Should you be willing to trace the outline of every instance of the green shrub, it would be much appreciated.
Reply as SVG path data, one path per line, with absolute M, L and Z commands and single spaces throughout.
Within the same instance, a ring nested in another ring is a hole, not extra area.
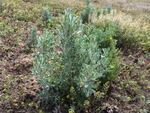
M 33 70 L 33 74 L 39 76 L 39 83 L 43 86 L 43 90 L 41 94 L 46 110 L 49 104 L 52 106 L 67 106 L 66 110 L 67 109 L 72 110 L 75 106 L 75 109 L 82 108 L 85 101 L 89 99 L 99 88 L 100 85 L 115 78 L 117 74 L 118 65 L 117 62 L 117 52 L 115 47 L 116 43 L 109 32 L 107 34 L 107 28 L 105 32 L 102 27 L 97 27 L 93 25 L 85 26 L 82 23 L 80 19 L 72 14 L 70 10 L 65 10 L 65 14 L 61 20 L 61 24 L 58 29 L 58 33 L 54 36 L 52 32 L 47 31 L 49 30 L 44 31 L 43 35 L 37 38 L 37 51 L 35 57 L 33 66 L 34 66 Z M 100 46 L 102 40 L 107 40 L 107 47 Z M 104 31 L 106 35 L 103 34 Z
M 46 27 L 51 18 L 50 12 L 49 12 L 48 8 L 44 8 L 42 14 L 42 19 L 44 24 L 46 24 Z
M 83 24 L 91 22 L 90 21 L 90 16 L 92 12 L 92 10 L 90 6 L 90 0 L 86 0 L 86 6 L 82 12 L 81 15 L 82 22 Z
M 57 44 L 54 36 L 53 33 L 49 32 L 48 30 L 44 30 L 43 35 L 37 38 L 37 52 L 36 52 L 34 61 L 33 66 L 34 66 L 33 71 L 34 75 L 38 75 L 39 77 L 39 82 L 42 86 L 43 90 L 41 94 L 40 92 L 40 96 L 42 97 L 42 102 L 43 106 L 45 103 L 45 109 L 47 109 L 51 106 L 47 106 L 49 105 L 53 106 L 57 104 L 58 103 L 60 99 L 59 94 L 60 93 L 59 90 L 61 86 L 60 85 L 61 80 L 60 77 L 61 73 L 60 75 L 62 69 L 60 55 L 59 57 L 56 47 L 57 49 Z
M 89 86 L 99 85 L 99 81 L 101 85 L 102 84 L 106 83 L 108 81 L 113 80 L 116 76 L 114 75 L 117 75 L 118 66 L 117 50 L 115 46 L 116 45 L 116 41 L 113 38 L 114 32 L 112 32 L 112 30 L 111 26 L 107 26 L 106 29 L 102 26 L 96 26 L 98 27 L 92 26 L 92 28 L 91 25 L 86 29 L 88 29 L 86 32 L 86 38 L 80 38 L 78 41 L 79 44 L 78 47 L 81 47 L 77 50 L 81 50 L 79 55 L 84 58 L 79 58 L 84 60 L 80 61 L 82 62 L 82 65 L 84 65 L 83 69 L 85 73 L 80 75 L 79 77 L 82 77 L 82 75 L 86 76 L 87 81 L 93 80 L 93 85 L 92 82 Z M 88 88 L 86 89 L 92 91 L 92 86 L 91 88 L 86 86 L 88 86 L 88 84 L 86 84 L 84 85 Z M 89 91 L 90 92 L 85 92 L 85 94 L 91 93 L 93 93 Z M 83 80 L 85 79 L 82 79 L 82 83 L 83 85 Z M 95 86 L 95 88 L 97 87 L 99 86 Z M 89 74 L 89 78 L 88 76 Z M 88 82 L 84 82 L 87 83 Z M 94 75 L 96 76 L 93 76 Z
M 37 32 L 36 34 L 37 31 L 35 27 L 33 27 L 30 32 L 29 36 L 26 42 L 26 47 L 29 51 L 30 48 L 30 51 L 33 47 L 34 49 L 37 43 L 37 38 L 36 40 L 37 36 Z

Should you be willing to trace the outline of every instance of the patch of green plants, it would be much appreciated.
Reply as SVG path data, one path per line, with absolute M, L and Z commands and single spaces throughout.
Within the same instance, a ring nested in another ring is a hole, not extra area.
M 20 21 L 25 21 L 26 22 L 31 21 L 39 19 L 35 17 L 37 17 L 40 16 L 38 14 L 40 13 L 38 12 L 39 10 L 35 8 L 31 9 L 30 10 L 32 11 L 28 11 L 28 9 L 23 10 L 25 9 L 15 9 L 14 15 L 13 15 L 15 19 L 19 20 Z M 37 15 L 38 15 L 38 16 L 37 16 Z
M 30 22 L 28 21 L 35 22 L 39 19 L 40 19 L 39 17 L 41 12 L 42 6 L 41 4 L 33 3 L 29 3 L 29 2 L 24 4 L 24 3 L 21 2 L 23 1 L 14 1 L 6 2 L 5 0 L 5 6 L 6 4 L 5 9 L 3 15 L 5 15 L 9 14 L 9 16 L 11 16 L 15 19 L 21 21 Z M 11 7 L 11 11 L 9 11 L 10 9 Z
M 15 14 L 14 16 L 17 20 L 22 21 L 27 21 L 28 20 L 28 16 L 26 15 L 29 13 L 24 11 L 26 10 L 18 10 Z
M 150 26 L 144 23 L 144 25 L 142 26 L 138 24 L 135 24 L 138 26 L 136 26 L 133 24 L 132 26 L 131 23 L 127 23 L 124 25 L 123 25 L 119 22 L 118 21 L 114 21 L 106 19 L 103 20 L 94 24 L 97 26 L 103 26 L 103 31 L 105 31 L 109 34 L 112 35 L 115 40 L 116 38 L 117 43 L 117 47 L 126 49 L 135 50 L 143 49 L 144 50 L 149 50 L 150 48 L 150 34 L 149 30 Z M 109 31 L 108 29 L 109 27 Z
M 80 19 L 80 18 L 74 15 L 71 10 L 67 9 L 64 15 L 60 21 L 60 26 L 56 30 L 54 36 L 54 31 L 44 30 L 43 35 L 37 38 L 37 52 L 36 50 L 33 66 L 33 74 L 38 76 L 39 82 L 43 88 L 43 90 L 40 94 L 42 100 L 42 104 L 46 110 L 60 106 L 63 106 L 66 111 L 70 110 L 74 112 L 79 109 L 83 108 L 90 102 L 90 98 L 94 95 L 100 90 L 100 86 L 102 86 L 108 81 L 114 80 L 116 78 L 118 67 L 117 55 L 116 42 L 113 37 L 110 26 L 106 26 L 84 25 Z
M 150 34 L 149 29 L 144 29 L 144 27 L 141 27 L 141 29 L 137 28 L 133 26 L 134 27 L 128 26 L 124 26 L 126 27 L 121 28 L 123 27 L 119 27 L 116 37 L 117 41 L 118 39 L 118 44 L 121 46 L 132 49 L 135 48 L 139 49 L 141 48 L 145 50 L 149 50 L 150 48 Z

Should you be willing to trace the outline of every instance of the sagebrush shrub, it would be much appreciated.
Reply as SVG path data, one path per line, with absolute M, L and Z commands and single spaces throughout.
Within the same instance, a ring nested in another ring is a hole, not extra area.
M 85 31 L 86 33 L 83 38 L 79 38 L 77 41 L 78 45 L 79 57 L 81 61 L 82 65 L 80 72 L 79 78 L 77 78 L 78 82 L 78 85 L 83 88 L 82 91 L 88 96 L 95 92 L 99 85 L 104 83 L 115 78 L 115 75 L 117 75 L 118 66 L 117 61 L 117 51 L 115 47 L 116 43 L 116 42 L 112 37 L 113 33 L 110 33 L 109 28 L 105 31 L 104 30 L 102 26 L 102 28 L 89 25 Z
M 59 97 L 58 92 L 59 94 L 59 90 L 58 90 L 60 86 L 59 86 L 61 79 L 60 81 L 61 66 L 61 62 L 60 64 L 61 59 L 60 59 L 56 50 L 56 43 L 53 33 L 52 33 L 45 29 L 43 33 L 44 34 L 37 38 L 37 48 L 34 61 L 33 64 L 34 66 L 32 72 L 33 70 L 34 75 L 38 75 L 39 79 L 39 83 L 40 83 L 43 89 L 43 90 L 40 94 L 43 99 L 42 104 L 45 104 L 46 110 L 48 106 L 46 105 L 50 104 L 52 106 L 58 103 Z
M 53 36 L 53 32 L 48 30 L 44 31 L 43 35 L 37 38 L 37 51 L 35 57 L 33 66 L 34 66 L 33 70 L 33 74 L 39 76 L 39 82 L 43 88 L 41 95 L 45 101 L 47 107 L 48 103 L 55 106 L 60 105 L 67 106 L 67 109 L 76 107 L 74 108 L 82 107 L 85 100 L 87 99 L 98 90 L 99 86 L 110 80 L 114 79 L 117 73 L 118 66 L 117 61 L 117 51 L 115 47 L 116 44 L 114 39 L 112 38 L 112 34 L 107 30 L 112 30 L 108 27 L 104 28 L 105 27 L 99 27 L 92 25 L 83 25 L 81 20 L 77 17 L 76 17 L 69 9 L 65 11 L 65 15 L 62 18 L 60 27 L 58 27 L 57 32 Z M 105 43 L 105 40 L 108 44 L 104 47 L 101 43 Z

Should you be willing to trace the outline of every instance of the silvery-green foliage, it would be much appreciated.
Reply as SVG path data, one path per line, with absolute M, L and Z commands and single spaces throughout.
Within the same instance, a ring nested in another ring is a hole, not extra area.
M 80 74 L 78 78 L 75 79 L 77 80 L 79 86 L 87 97 L 91 95 L 93 92 L 94 94 L 99 85 L 106 82 L 107 81 L 112 80 L 117 73 L 118 66 L 116 63 L 117 55 L 117 51 L 115 47 L 115 39 L 114 41 L 110 35 L 109 37 L 109 33 L 107 36 L 103 37 L 103 32 L 104 32 L 102 28 L 98 28 L 89 26 L 87 29 L 86 34 L 84 37 L 78 39 L 76 42 L 78 44 L 79 58 L 82 65 L 80 72 Z M 107 38 L 107 41 L 109 41 L 109 45 L 106 47 L 100 47 L 100 40 L 103 40 L 103 38 Z
M 51 34 L 48 30 L 44 30 L 44 31 L 43 35 L 37 38 L 37 48 L 34 63 L 34 67 L 33 71 L 35 75 L 39 75 L 41 83 L 44 83 L 41 85 L 45 85 L 45 87 L 48 87 L 50 83 L 51 84 L 57 82 L 58 82 L 57 79 L 58 77 L 59 79 L 58 74 L 57 72 L 59 67 L 57 64 L 59 63 L 59 56 L 57 54 L 56 49 L 55 51 L 56 46 L 56 42 L 54 37 L 52 33 Z
M 117 67 L 117 63 L 116 59 L 117 57 L 115 45 L 115 40 L 111 37 L 115 34 L 111 30 L 110 26 L 104 26 L 100 27 L 92 25 L 83 25 L 79 17 L 75 16 L 70 9 L 66 9 L 64 15 L 61 20 L 60 24 L 55 35 L 53 35 L 52 31 L 44 30 L 43 35 L 37 38 L 37 50 L 35 56 L 33 67 L 33 74 L 38 75 L 39 79 L 39 83 L 42 85 L 43 89 L 41 96 L 45 99 L 47 103 L 45 105 L 49 104 L 51 101 L 51 104 L 67 104 L 70 108 L 70 106 L 81 107 L 84 102 L 84 100 L 89 98 L 93 93 L 95 93 L 100 85 L 108 81 L 113 79 L 116 74 Z M 103 46 L 106 44 L 108 46 Z
M 56 51 L 57 45 L 54 35 L 52 33 L 46 29 L 45 29 L 42 36 L 41 34 L 41 36 L 37 38 L 37 47 L 36 53 L 34 58 L 33 67 L 33 71 L 32 69 L 33 74 L 38 76 L 39 80 L 39 82 L 41 85 L 43 89 L 42 93 L 40 94 L 43 98 L 44 105 L 45 104 L 49 104 L 49 102 L 54 102 L 50 104 L 52 105 L 56 103 L 57 103 L 58 97 L 59 97 L 57 93 L 58 93 L 59 85 L 61 78 L 60 80 L 61 70 L 60 72 L 61 67 L 60 63 L 61 59 L 58 54 L 57 49 Z
M 76 50 L 75 40 L 81 36 L 82 34 L 82 26 L 81 22 L 78 17 L 77 17 L 72 14 L 70 9 L 68 9 L 65 11 L 65 15 L 62 19 L 61 26 L 59 29 L 59 37 L 61 42 L 62 56 L 63 61 L 62 63 L 64 66 L 63 76 L 67 76 L 66 79 L 70 79 L 68 78 L 69 76 L 71 80 L 72 78 L 73 77 L 78 75 L 78 70 L 79 72 L 78 67 L 79 69 L 78 65 L 77 48 Z
M 34 62 L 33 74 L 39 76 L 39 82 L 42 86 L 43 87 L 43 91 L 41 95 L 48 101 L 52 99 L 51 103 L 52 102 L 56 103 L 60 102 L 62 98 L 66 98 L 65 95 L 70 92 L 70 88 L 75 86 L 74 83 L 74 76 L 77 76 L 79 72 L 77 52 L 75 44 L 75 39 L 79 37 L 82 32 L 82 27 L 80 19 L 75 16 L 71 13 L 71 9 L 70 11 L 69 9 L 65 11 L 65 15 L 62 18 L 60 28 L 59 26 L 57 34 L 55 37 L 52 32 L 51 34 L 48 30 L 44 31 L 43 35 L 38 38 L 37 39 L 37 49 L 35 57 Z
M 60 34 L 59 34 L 61 38 L 65 37 L 68 36 L 66 37 L 71 37 L 76 35 L 80 35 L 78 34 L 81 33 L 83 28 L 81 21 L 79 18 L 80 17 L 75 16 L 72 12 L 71 9 L 67 9 L 66 11 L 65 9 L 65 16 L 62 17 L 61 22 L 61 27 L 59 29 L 60 33 L 59 31 Z
M 86 36 L 82 37 L 84 38 L 79 39 L 77 43 L 79 43 L 79 49 L 78 49 L 80 52 L 79 57 L 82 63 L 82 66 L 80 72 L 80 76 L 77 78 L 76 79 L 78 82 L 79 87 L 83 89 L 82 90 L 87 97 L 91 95 L 91 94 L 95 92 L 94 91 L 96 88 L 96 80 L 102 76 L 102 72 L 99 73 L 98 70 L 98 66 L 100 66 L 100 62 L 99 61 L 100 57 L 100 53 L 97 42 L 96 36 L 95 36 L 92 34 L 91 33 L 88 37 Z

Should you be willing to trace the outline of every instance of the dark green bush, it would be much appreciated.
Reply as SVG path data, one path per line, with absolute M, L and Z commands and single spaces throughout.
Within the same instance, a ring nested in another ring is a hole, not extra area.
M 33 27 L 30 32 L 30 33 L 26 42 L 26 48 L 29 50 L 31 50 L 33 47 L 34 49 L 37 43 L 37 38 L 36 40 L 37 36 L 37 32 L 36 34 L 37 30 L 36 27 Z
M 48 8 L 44 8 L 42 14 L 42 18 L 44 25 L 45 23 L 47 27 L 48 21 L 49 23 L 51 19 L 51 15 L 50 12 Z
M 85 0 L 86 4 L 86 6 L 83 10 L 81 14 L 82 23 L 85 24 L 85 23 L 89 23 L 90 21 L 90 16 L 92 12 L 92 10 L 90 6 L 90 0 Z
M 103 84 L 108 81 L 112 80 L 116 77 L 117 73 L 118 66 L 117 59 L 117 51 L 115 47 L 116 44 L 114 39 L 112 38 L 112 34 L 108 31 L 112 29 L 108 27 L 104 32 L 104 26 L 100 27 L 92 25 L 87 26 L 83 25 L 80 19 L 72 14 L 70 10 L 65 10 L 65 14 L 61 20 L 61 24 L 56 35 L 53 35 L 52 30 L 50 33 L 47 29 L 41 37 L 37 38 L 37 51 L 35 57 L 33 67 L 34 65 L 33 72 L 34 75 L 38 75 L 39 79 L 39 83 L 42 85 L 43 89 L 41 96 L 43 97 L 43 101 L 46 109 L 47 109 L 49 103 L 51 106 L 67 106 L 66 109 L 75 108 L 75 109 L 82 108 L 85 101 L 89 99 L 99 88 L 99 86 Z M 105 48 L 101 44 L 102 39 L 104 44 L 106 39 L 108 44 Z

